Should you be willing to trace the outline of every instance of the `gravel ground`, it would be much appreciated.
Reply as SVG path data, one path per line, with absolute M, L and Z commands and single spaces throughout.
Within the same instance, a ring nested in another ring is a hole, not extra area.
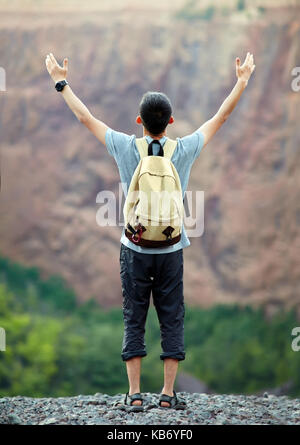
M 276 396 L 265 393 L 263 397 L 239 395 L 213 395 L 194 393 L 178 392 L 178 397 L 185 399 L 188 407 L 184 410 L 178 410 L 161 408 L 157 405 L 159 395 L 154 393 L 143 393 L 145 399 L 143 411 L 135 411 L 134 407 L 113 408 L 113 403 L 117 400 L 123 401 L 125 394 L 118 394 L 114 396 L 98 393 L 94 395 L 82 395 L 71 397 L 47 398 L 34 398 L 21 396 L 0 398 L 0 424 L 20 424 L 37 425 L 56 424 L 97 425 L 101 424 L 112 425 L 139 425 L 143 424 L 154 425 L 221 424 L 267 424 L 300 425 L 300 399 L 291 399 L 286 396 Z

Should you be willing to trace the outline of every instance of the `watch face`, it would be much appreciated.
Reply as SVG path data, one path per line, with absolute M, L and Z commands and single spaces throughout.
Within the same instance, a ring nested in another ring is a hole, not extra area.
M 66 81 L 59 81 L 55 86 L 56 90 L 58 91 L 62 91 L 65 85 L 67 84 Z

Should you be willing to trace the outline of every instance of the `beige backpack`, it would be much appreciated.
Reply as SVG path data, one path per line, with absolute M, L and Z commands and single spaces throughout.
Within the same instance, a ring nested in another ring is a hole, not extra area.
M 140 160 L 131 180 L 123 210 L 125 227 L 125 234 L 134 244 L 146 247 L 164 247 L 172 245 L 180 241 L 183 221 L 183 215 L 184 211 L 181 184 L 177 170 L 171 161 L 172 156 L 177 145 L 177 141 L 169 139 L 165 142 L 164 147 L 160 146 L 160 150 L 157 156 L 153 155 L 152 146 L 154 141 L 160 144 L 158 140 L 153 140 L 148 147 L 147 139 L 145 137 L 136 139 L 136 143 L 140 156 Z

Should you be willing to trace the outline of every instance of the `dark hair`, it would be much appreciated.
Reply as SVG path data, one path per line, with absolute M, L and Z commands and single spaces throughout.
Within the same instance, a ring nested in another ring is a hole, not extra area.
M 159 135 L 164 131 L 168 124 L 170 118 L 172 114 L 172 108 L 171 103 L 169 99 L 164 93 L 160 92 L 151 92 L 149 91 L 143 95 L 143 96 L 139 106 L 139 112 L 142 122 L 144 126 L 151 134 L 155 135 Z

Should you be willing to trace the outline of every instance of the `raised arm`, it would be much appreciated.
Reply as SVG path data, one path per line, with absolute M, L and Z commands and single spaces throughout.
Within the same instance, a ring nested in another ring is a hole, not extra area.
M 203 147 L 208 143 L 217 131 L 223 124 L 227 119 L 235 107 L 248 83 L 248 81 L 255 68 L 253 57 L 253 55 L 248 52 L 244 62 L 242 66 L 240 64 L 240 59 L 236 57 L 236 71 L 237 81 L 234 87 L 228 97 L 226 98 L 217 112 L 214 116 L 203 124 L 198 130 L 204 134 L 204 142 Z
M 84 124 L 105 146 L 105 137 L 106 131 L 109 127 L 101 121 L 97 119 L 92 115 L 88 109 L 82 102 L 74 93 L 69 85 L 66 85 L 61 93 L 65 101 L 80 122 Z M 60 66 L 57 62 L 53 54 L 51 53 L 46 56 L 45 62 L 48 72 L 55 84 L 59 81 L 67 79 L 68 69 L 68 60 L 66 57 L 63 62 L 63 66 Z

